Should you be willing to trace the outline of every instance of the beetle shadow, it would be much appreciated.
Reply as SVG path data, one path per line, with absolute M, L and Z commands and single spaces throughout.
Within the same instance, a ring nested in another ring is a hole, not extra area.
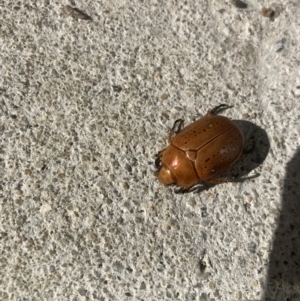
M 287 164 L 282 196 L 282 209 L 279 216 L 277 228 L 274 235 L 273 245 L 269 261 L 268 273 L 265 291 L 264 294 L 263 301 L 268 301 L 279 300 L 277 301 L 288 300 L 293 301 L 300 300 L 300 215 L 300 149 L 299 147 L 291 161 Z
M 237 162 L 226 174 L 229 177 L 234 177 L 238 183 L 251 178 L 259 177 L 259 173 L 248 177 L 249 174 L 263 163 L 267 156 L 270 148 L 270 144 L 268 136 L 265 130 L 254 124 L 248 121 L 240 120 L 232 120 L 238 126 L 244 137 L 244 153 L 242 159 Z

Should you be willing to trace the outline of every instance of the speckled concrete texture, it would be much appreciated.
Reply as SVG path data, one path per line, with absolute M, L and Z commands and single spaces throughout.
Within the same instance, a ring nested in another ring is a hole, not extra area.
M 259 300 L 300 301 L 300 203 L 299 145 L 300 119 L 300 4 L 299 0 L 265 1 L 244 0 L 246 7 L 237 1 L 202 0 L 192 1 L 123 0 L 67 1 L 5 1 L 0 1 L 0 140 L 0 300 L 145 300 L 205 300 L 214 301 Z M 186 124 L 203 115 L 220 102 L 235 106 L 223 114 L 237 122 L 243 129 L 247 145 L 256 147 L 237 166 L 238 174 L 251 179 L 217 185 L 201 193 L 175 194 L 174 187 L 163 187 L 155 176 L 155 154 L 167 145 L 168 132 L 176 119 L 184 117 Z M 76 7 L 92 19 L 85 18 L 69 7 Z M 260 14 L 263 7 L 271 10 Z

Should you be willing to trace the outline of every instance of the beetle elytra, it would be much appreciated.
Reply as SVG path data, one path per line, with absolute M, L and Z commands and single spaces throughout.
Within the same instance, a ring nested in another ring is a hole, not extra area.
M 197 120 L 182 129 L 183 119 L 176 120 L 169 134 L 169 146 L 161 151 L 157 154 L 156 165 L 158 169 L 158 178 L 161 183 L 165 185 L 175 184 L 180 187 L 180 191 L 187 191 L 197 184 L 201 183 L 204 184 L 215 183 L 225 181 L 217 177 L 241 158 L 244 146 L 244 140 L 241 132 L 235 123 L 226 117 L 217 115 L 221 111 L 230 107 L 227 105 L 221 104 L 207 113 L 204 117 Z

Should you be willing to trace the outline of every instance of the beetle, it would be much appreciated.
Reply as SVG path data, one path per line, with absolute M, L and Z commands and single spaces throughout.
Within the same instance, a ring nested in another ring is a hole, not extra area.
M 230 167 L 242 157 L 244 145 L 244 138 L 238 126 L 232 121 L 226 117 L 218 115 L 221 111 L 231 107 L 225 104 L 221 104 L 213 109 L 208 111 L 206 115 L 192 123 L 182 129 L 184 121 L 181 119 L 176 120 L 169 134 L 169 146 L 158 153 L 155 164 L 158 169 L 158 178 L 160 182 L 166 186 L 168 185 L 175 184 L 180 187 L 179 192 L 187 192 L 197 184 L 206 185 L 226 182 L 227 180 L 219 177 L 219 175 Z

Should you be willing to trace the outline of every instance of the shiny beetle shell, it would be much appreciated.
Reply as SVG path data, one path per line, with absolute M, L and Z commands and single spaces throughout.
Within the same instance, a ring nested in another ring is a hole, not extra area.
M 158 157 L 157 164 L 159 168 L 158 175 L 158 179 L 165 185 L 176 184 L 184 191 L 188 190 L 192 187 L 200 182 L 204 182 L 213 183 L 218 181 L 218 175 L 226 170 L 236 162 L 242 155 L 244 145 L 243 136 L 236 124 L 229 119 L 223 116 L 215 115 L 218 109 L 229 106 L 221 105 L 208 112 L 206 116 L 192 123 L 176 133 L 175 132 L 176 123 L 180 122 L 180 126 L 183 122 L 181 119 L 175 122 L 169 138 L 170 145 L 165 149 L 158 153 Z

